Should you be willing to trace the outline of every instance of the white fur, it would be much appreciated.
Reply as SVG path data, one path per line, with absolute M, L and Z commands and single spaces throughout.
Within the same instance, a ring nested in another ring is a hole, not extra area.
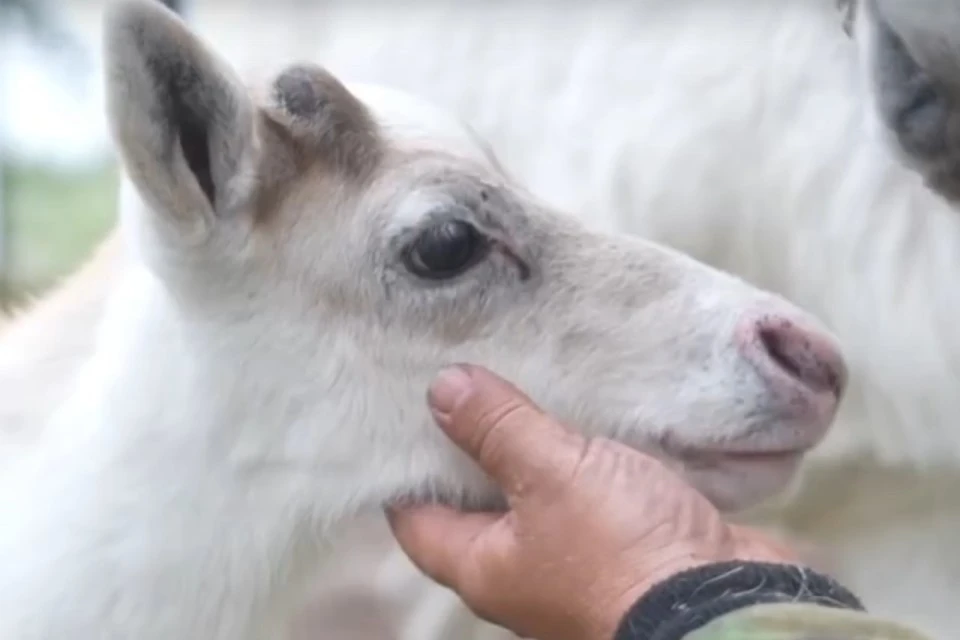
M 839 335 L 852 368 L 852 384 L 835 429 L 804 471 L 804 481 L 789 501 L 771 508 L 764 521 L 820 546 L 818 556 L 876 612 L 894 615 L 944 637 L 954 634 L 960 575 L 954 550 L 960 511 L 948 488 L 958 486 L 960 336 L 955 328 L 960 301 L 960 220 L 956 211 L 924 186 L 921 177 L 898 161 L 871 107 L 858 44 L 843 33 L 833 0 L 780 0 L 773 2 L 639 0 L 565 6 L 561 11 L 544 4 L 437 3 L 371 10 L 354 3 L 325 2 L 313 19 L 296 21 L 317 38 L 276 42 L 281 55 L 311 55 L 346 75 L 391 83 L 456 109 L 491 141 L 505 166 L 550 202 L 582 213 L 583 220 L 601 229 L 629 231 L 670 245 L 784 295 L 819 316 Z M 221 36 L 224 49 L 243 53 L 216 24 L 217 14 L 198 5 L 194 15 L 199 26 Z
M 819 315 L 840 336 L 852 370 L 852 383 L 837 426 L 809 464 L 797 492 L 762 516 L 764 521 L 820 546 L 817 555 L 875 611 L 895 615 L 943 637 L 953 635 L 960 580 L 954 545 L 960 526 L 960 506 L 956 502 L 960 399 L 955 391 L 960 351 L 955 325 L 960 234 L 958 215 L 892 154 L 865 92 L 857 45 L 842 33 L 833 0 L 781 0 L 770 2 L 638 0 L 565 6 L 560 11 L 543 4 L 435 3 L 368 9 L 356 3 L 319 2 L 311 7 L 228 10 L 218 3 L 195 3 L 190 19 L 241 67 L 308 56 L 345 75 L 405 88 L 459 111 L 496 149 L 501 161 L 539 196 L 581 214 L 584 222 L 603 230 L 626 230 L 666 243 L 779 292 Z M 16 389 L 0 407 L 6 423 L 31 425 L 51 406 L 77 360 L 90 350 L 88 329 L 109 279 L 94 273 L 8 329 L 0 354 L 2 389 Z M 444 591 L 430 586 L 395 555 L 410 579 L 384 580 L 383 593 L 405 603 L 418 590 L 437 595 L 432 602 L 444 610 Z M 445 623 L 429 604 L 418 619 L 441 629 Z M 425 640 L 424 627 L 412 627 L 410 639 Z M 258 33 L 258 46 L 250 47 L 249 33 Z
M 277 638 L 286 633 L 324 556 L 324 542 L 351 518 L 404 496 L 486 505 L 498 498 L 488 480 L 432 426 L 422 394 L 438 368 L 454 360 L 486 364 L 519 384 L 545 407 L 588 433 L 615 437 L 663 456 L 717 503 L 734 509 L 751 505 L 775 492 L 790 478 L 796 459 L 772 467 L 724 460 L 703 468 L 699 455 L 735 448 L 809 448 L 823 435 L 832 417 L 833 400 L 809 395 L 775 368 L 744 331 L 765 315 L 819 334 L 816 322 L 789 304 L 667 249 L 624 236 L 601 234 L 540 203 L 503 174 L 476 135 L 395 90 L 355 90 L 363 105 L 316 67 L 281 73 L 271 103 L 256 103 L 231 70 L 166 11 L 142 0 L 125 0 L 110 11 L 105 35 L 108 103 L 112 130 L 129 177 L 122 195 L 121 253 L 102 255 L 109 277 L 90 271 L 65 289 L 83 289 L 100 312 L 79 328 L 61 311 L 58 323 L 26 318 L 5 331 L 0 374 L 68 376 L 47 423 L 6 467 L 0 485 L 0 636 L 28 640 L 60 638 L 216 639 Z M 417 280 L 399 263 L 399 248 L 417 224 L 452 211 L 484 228 L 495 242 L 491 254 L 468 273 L 441 285 Z M 61 374 L 23 357 L 24 340 L 66 326 L 79 340 L 66 348 L 70 371 Z M 20 433 L 47 411 L 12 398 L 12 427 Z M 182 143 L 196 120 L 206 136 L 207 163 Z

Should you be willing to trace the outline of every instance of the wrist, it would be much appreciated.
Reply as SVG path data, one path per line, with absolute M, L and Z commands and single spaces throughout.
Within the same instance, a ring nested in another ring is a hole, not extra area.
M 592 640 L 598 638 L 613 638 L 624 617 L 634 605 L 657 587 L 675 577 L 715 563 L 716 559 L 707 558 L 695 550 L 693 545 L 678 544 L 669 548 L 652 558 L 647 558 L 638 566 L 620 566 L 616 570 L 623 579 L 619 581 L 611 581 L 602 594 L 597 594 L 592 600 L 600 604 L 590 617 L 594 623 L 588 625 L 584 637 Z

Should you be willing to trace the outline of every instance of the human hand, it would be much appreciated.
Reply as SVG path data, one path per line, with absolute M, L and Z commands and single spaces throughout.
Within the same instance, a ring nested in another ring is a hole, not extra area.
M 586 439 L 553 420 L 510 384 L 479 367 L 465 366 L 445 370 L 432 385 L 429 397 L 434 418 L 455 444 L 467 452 L 502 489 L 510 506 L 506 514 L 462 513 L 444 506 L 420 506 L 390 511 L 388 520 L 401 547 L 425 574 L 457 592 L 473 612 L 522 636 L 542 640 L 595 640 L 612 637 L 624 613 L 657 583 L 681 571 L 706 564 L 734 559 L 794 563 L 793 553 L 754 531 L 725 524 L 715 507 L 656 459 L 607 439 Z

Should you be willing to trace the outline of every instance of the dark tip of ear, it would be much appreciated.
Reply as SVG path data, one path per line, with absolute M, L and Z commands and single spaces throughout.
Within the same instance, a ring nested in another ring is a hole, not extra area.
M 297 65 L 286 70 L 274 81 L 274 98 L 279 106 L 291 115 L 300 118 L 309 118 L 323 112 L 329 105 L 329 91 L 331 83 L 323 80 L 334 80 L 321 69 L 309 67 L 305 65 Z
M 877 45 L 877 65 L 878 103 L 881 114 L 888 125 L 893 129 L 905 151 L 913 155 L 927 157 L 944 153 L 947 137 L 946 132 L 950 109 L 949 102 L 938 85 L 922 68 L 909 52 L 905 43 L 886 21 L 877 17 L 878 40 Z
M 267 110 L 274 119 L 285 128 L 296 146 L 309 151 L 304 155 L 324 158 L 353 173 L 362 173 L 374 164 L 380 150 L 376 124 L 365 106 L 335 77 L 325 69 L 317 65 L 303 63 L 288 67 L 272 82 L 272 104 Z

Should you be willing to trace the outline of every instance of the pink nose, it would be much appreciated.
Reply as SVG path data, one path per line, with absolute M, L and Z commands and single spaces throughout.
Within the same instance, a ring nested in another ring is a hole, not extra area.
M 814 401 L 824 409 L 833 413 L 846 387 L 847 371 L 843 357 L 838 347 L 830 337 L 817 329 L 806 327 L 783 315 L 768 314 L 745 318 L 739 327 L 738 338 L 744 354 L 754 365 L 760 375 L 775 388 L 797 388 L 812 396 Z

